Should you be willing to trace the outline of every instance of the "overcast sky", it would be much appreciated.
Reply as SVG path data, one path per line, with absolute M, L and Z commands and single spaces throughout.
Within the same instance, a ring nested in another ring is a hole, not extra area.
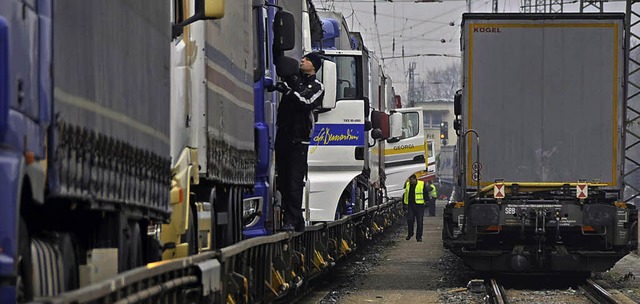
M 352 31 L 361 31 L 369 50 L 373 50 L 378 58 L 401 56 L 403 45 L 405 56 L 416 55 L 424 56 L 393 59 L 384 59 L 385 72 L 391 76 L 397 93 L 406 99 L 407 81 L 407 70 L 411 62 L 416 62 L 416 74 L 426 75 L 428 69 L 440 68 L 452 63 L 460 63 L 461 58 L 449 57 L 424 57 L 425 54 L 460 56 L 460 25 L 462 13 L 467 12 L 467 5 L 466 1 L 444 0 L 440 3 L 414 3 L 414 0 L 395 0 L 391 3 L 381 0 L 376 0 L 376 15 L 374 19 L 374 0 L 313 0 L 318 9 L 327 9 L 341 12 L 345 17 Z M 499 12 L 518 12 L 520 8 L 520 0 L 498 0 Z M 484 0 L 472 1 L 471 12 L 490 12 L 492 2 Z M 625 12 L 625 2 L 605 2 L 605 11 L 614 12 Z M 578 3 L 564 4 L 564 12 L 576 12 L 580 10 Z M 392 45 L 395 37 L 395 51 Z M 531 0 L 532 4 L 537 0 Z

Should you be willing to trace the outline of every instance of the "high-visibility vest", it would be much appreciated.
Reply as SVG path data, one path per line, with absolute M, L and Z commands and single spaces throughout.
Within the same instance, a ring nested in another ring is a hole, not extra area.
M 429 195 L 431 197 L 437 197 L 437 193 L 436 188 L 434 184 L 430 184 L 430 188 Z
M 415 187 L 415 198 L 416 204 L 424 204 L 423 189 L 424 191 L 424 182 L 422 181 L 417 181 L 417 183 Z M 405 187 L 404 204 L 408 205 L 409 202 L 408 199 L 410 188 L 410 184 L 408 181 L 405 185 Z

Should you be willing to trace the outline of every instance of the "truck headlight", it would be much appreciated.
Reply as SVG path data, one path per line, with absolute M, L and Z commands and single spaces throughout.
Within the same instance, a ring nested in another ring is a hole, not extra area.
M 260 218 L 262 206 L 262 197 L 254 197 L 248 198 L 243 200 L 243 224 L 245 228 L 250 227 L 256 224 Z

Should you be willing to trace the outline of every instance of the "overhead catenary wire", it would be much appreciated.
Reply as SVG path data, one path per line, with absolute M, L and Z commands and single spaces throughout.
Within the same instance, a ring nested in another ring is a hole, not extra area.
M 456 42 L 459 31 L 458 13 L 464 12 L 466 6 L 463 1 L 423 4 L 416 4 L 412 1 L 399 1 L 389 2 L 382 0 L 375 0 L 375 15 L 373 0 L 364 3 L 358 0 L 346 0 L 344 1 L 324 1 L 324 7 L 334 6 L 336 10 L 350 16 L 349 24 L 352 31 L 358 31 L 362 32 L 365 44 L 375 49 L 381 64 L 385 70 L 385 75 L 391 76 L 397 94 L 405 96 L 407 90 L 406 69 L 411 62 L 416 61 L 420 65 L 427 67 L 437 67 L 444 63 L 459 60 L 459 49 Z M 438 55 L 437 57 L 433 54 L 446 54 L 447 56 Z M 456 16 L 451 15 L 456 12 Z M 374 15 L 375 19 L 370 18 Z
M 381 42 L 378 26 L 377 19 L 377 8 L 375 0 L 374 3 L 374 23 L 375 31 L 377 38 L 380 54 L 381 58 L 383 56 L 383 52 Z

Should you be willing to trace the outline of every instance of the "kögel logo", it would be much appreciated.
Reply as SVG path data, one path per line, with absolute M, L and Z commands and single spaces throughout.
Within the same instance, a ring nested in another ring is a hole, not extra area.
M 474 33 L 478 33 L 476 32 L 483 33 L 501 33 L 501 28 L 497 27 L 475 27 L 474 29 Z

